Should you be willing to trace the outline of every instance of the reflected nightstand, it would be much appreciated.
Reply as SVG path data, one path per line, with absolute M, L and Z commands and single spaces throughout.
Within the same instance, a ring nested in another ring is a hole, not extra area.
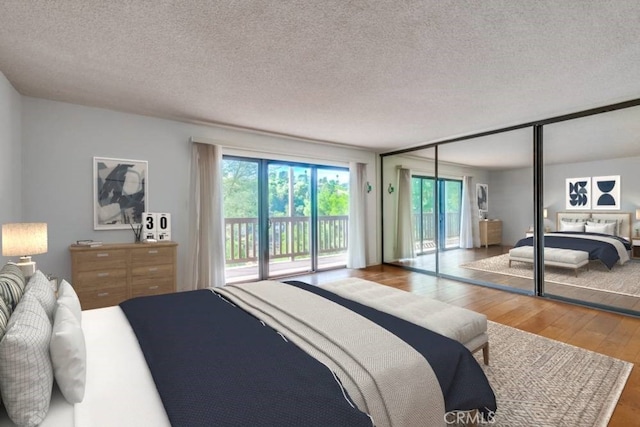
M 640 259 L 640 239 L 632 239 L 632 243 L 631 256 L 634 259 Z

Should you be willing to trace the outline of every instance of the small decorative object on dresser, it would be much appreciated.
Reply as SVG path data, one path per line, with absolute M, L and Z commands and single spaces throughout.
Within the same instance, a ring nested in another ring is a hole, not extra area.
M 502 221 L 498 220 L 479 220 L 480 238 L 480 242 L 481 246 L 487 247 L 495 244 L 500 245 L 502 241 Z
M 83 310 L 115 305 L 129 298 L 140 296 L 176 292 L 176 264 L 177 242 L 166 241 L 146 245 L 132 244 L 104 244 L 98 247 L 71 245 L 69 249 L 71 254 L 72 266 L 72 284 L 79 297 Z

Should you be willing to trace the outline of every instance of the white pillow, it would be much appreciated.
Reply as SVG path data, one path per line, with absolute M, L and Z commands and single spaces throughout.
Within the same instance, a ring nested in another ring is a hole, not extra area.
M 579 232 L 584 232 L 585 230 L 585 224 L 580 222 L 581 223 L 575 223 L 561 222 L 560 225 L 560 231 Z
M 25 288 L 25 294 L 29 293 L 36 297 L 49 317 L 51 323 L 53 323 L 53 314 L 56 303 L 56 299 L 55 292 L 48 278 L 38 269 L 29 280 Z
M 585 231 L 588 232 L 592 233 L 611 234 L 615 228 L 615 224 L 603 224 L 587 223 L 585 227 Z
M 613 231 L 611 233 L 607 232 L 606 234 L 609 234 L 617 236 L 620 235 L 620 228 L 623 222 L 615 220 L 595 219 L 595 218 L 589 221 L 588 220 L 588 224 L 593 225 L 601 225 L 605 224 L 611 226 Z
M 66 280 L 62 280 L 58 288 L 57 307 L 62 306 L 68 307 L 75 316 L 81 324 L 82 311 L 80 302 L 76 292 L 70 284 Z
M 36 426 L 44 420 L 50 404 L 53 382 L 53 373 L 49 351 L 49 346 L 52 330 L 52 326 L 47 315 L 39 302 L 33 295 L 25 294 L 20 301 L 11 317 L 4 337 L 0 342 L 0 390 L 5 407 L 9 416 L 14 423 L 20 426 Z
M 74 404 L 82 401 L 84 397 L 86 380 L 86 349 L 83 331 L 75 314 L 67 306 L 59 305 L 56 311 L 50 345 L 51 360 L 55 379 L 63 395 L 68 402 Z

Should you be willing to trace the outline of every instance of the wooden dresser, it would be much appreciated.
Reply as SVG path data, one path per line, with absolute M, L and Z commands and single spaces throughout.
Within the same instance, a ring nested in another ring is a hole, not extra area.
M 502 221 L 498 220 L 481 220 L 479 222 L 480 242 L 481 246 L 487 247 L 495 244 L 500 245 L 502 241 Z
M 168 293 L 176 291 L 176 266 L 177 242 L 159 242 L 157 243 L 105 244 L 95 247 L 71 245 L 69 249 L 71 254 L 72 266 L 72 284 L 79 297 L 83 310 L 115 305 L 131 297 Z

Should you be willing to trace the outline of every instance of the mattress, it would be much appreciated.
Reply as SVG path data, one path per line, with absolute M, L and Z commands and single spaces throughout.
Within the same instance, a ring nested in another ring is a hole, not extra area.
M 82 326 L 84 331 L 87 350 L 87 374 L 85 398 L 82 402 L 75 405 L 69 405 L 55 385 L 49 411 L 45 420 L 40 427 L 86 427 L 141 426 L 170 427 L 169 421 L 138 343 L 137 339 L 119 306 L 83 311 Z M 14 426 L 2 407 L 0 413 L 0 426 Z

